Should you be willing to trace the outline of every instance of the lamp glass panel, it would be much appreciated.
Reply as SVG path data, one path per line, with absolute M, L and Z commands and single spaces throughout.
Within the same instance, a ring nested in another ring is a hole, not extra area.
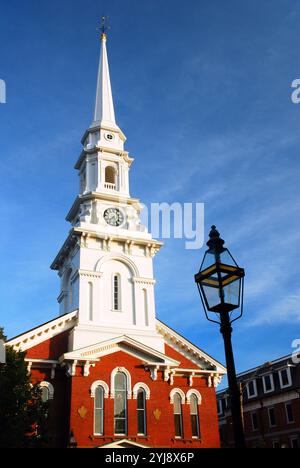
M 241 281 L 242 280 L 238 279 L 237 280 L 229 284 L 223 288 L 224 296 L 224 302 L 228 304 L 233 304 L 231 305 L 239 306 L 240 294 L 240 287 Z
M 219 290 L 218 288 L 211 287 L 207 286 L 203 286 L 204 295 L 205 295 L 208 305 L 209 308 L 212 308 L 221 303 L 220 295 Z

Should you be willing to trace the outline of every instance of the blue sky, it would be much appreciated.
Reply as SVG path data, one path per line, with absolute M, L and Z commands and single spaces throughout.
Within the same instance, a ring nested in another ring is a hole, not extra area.
M 109 35 L 108 50 L 117 121 L 127 136 L 127 148 L 135 159 L 131 174 L 131 194 L 147 204 L 154 202 L 204 202 L 206 237 L 211 224 L 215 223 L 238 262 L 246 271 L 244 318 L 235 324 L 233 337 L 238 371 L 291 352 L 291 341 L 300 337 L 299 242 L 300 238 L 299 155 L 299 128 L 300 106 L 291 102 L 291 81 L 300 77 L 299 40 L 300 5 L 292 0 L 189 0 L 185 2 L 174 0 L 118 0 L 102 1 L 64 0 L 11 0 L 1 2 L 0 27 L 0 76 L 7 84 L 7 104 L 0 105 L 1 241 L 1 309 L 0 322 L 10 337 L 56 316 L 58 312 L 56 300 L 59 290 L 58 277 L 48 268 L 70 229 L 64 218 L 77 194 L 78 182 L 73 166 L 81 150 L 80 138 L 92 120 L 99 52 L 96 29 L 99 17 L 104 12 L 110 16 L 111 28 Z M 205 320 L 193 279 L 205 250 L 186 250 L 183 240 L 167 240 L 155 261 L 157 315 L 163 320 L 224 363 L 223 343 L 217 327 Z

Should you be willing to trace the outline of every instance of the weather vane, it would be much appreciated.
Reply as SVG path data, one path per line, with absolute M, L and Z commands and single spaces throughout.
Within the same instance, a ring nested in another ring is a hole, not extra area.
M 101 19 L 101 24 L 99 28 L 96 29 L 99 31 L 101 31 L 101 37 L 106 37 L 106 34 L 109 29 L 110 29 L 109 20 L 108 22 L 109 18 L 108 16 L 102 16 Z

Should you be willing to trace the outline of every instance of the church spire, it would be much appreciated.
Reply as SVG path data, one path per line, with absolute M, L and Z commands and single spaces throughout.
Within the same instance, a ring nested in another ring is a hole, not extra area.
M 101 126 L 117 128 L 115 117 L 114 107 L 111 86 L 109 69 L 106 45 L 107 36 L 105 31 L 108 29 L 106 17 L 102 17 L 101 26 L 101 52 L 99 66 L 97 85 L 95 108 L 94 119 L 93 126 Z

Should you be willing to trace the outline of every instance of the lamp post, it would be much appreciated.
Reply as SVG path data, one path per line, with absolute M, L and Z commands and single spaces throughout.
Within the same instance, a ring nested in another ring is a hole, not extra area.
M 244 270 L 238 266 L 228 249 L 224 247 L 224 240 L 220 238 L 220 233 L 216 230 L 216 226 L 212 226 L 207 244 L 208 249 L 205 253 L 199 272 L 195 275 L 195 279 L 207 319 L 220 325 L 220 331 L 223 337 L 224 342 L 229 390 L 235 445 L 236 448 L 246 448 L 240 401 L 240 390 L 237 382 L 231 338 L 232 332 L 232 323 L 241 317 L 243 312 L 243 302 Z M 232 314 L 235 309 L 240 309 L 240 313 L 234 318 Z M 214 312 L 216 319 L 211 319 Z

